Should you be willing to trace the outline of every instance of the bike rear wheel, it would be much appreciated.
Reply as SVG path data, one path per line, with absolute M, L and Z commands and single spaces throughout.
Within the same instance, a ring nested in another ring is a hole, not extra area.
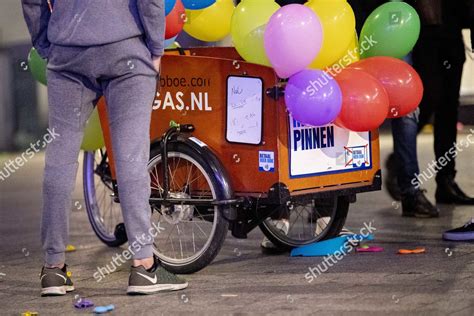
M 284 216 L 276 220 L 269 218 L 262 223 L 260 227 L 265 236 L 278 248 L 282 250 L 290 250 L 293 248 L 338 236 L 344 225 L 347 215 L 349 207 L 349 203 L 347 199 L 343 197 L 333 197 L 322 199 L 291 203 L 283 212 Z

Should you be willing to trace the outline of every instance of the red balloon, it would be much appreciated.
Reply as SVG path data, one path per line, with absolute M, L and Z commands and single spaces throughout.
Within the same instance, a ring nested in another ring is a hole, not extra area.
M 350 68 L 346 68 L 339 73 L 335 78 L 341 88 L 343 99 L 341 112 L 335 122 L 336 125 L 357 132 L 370 131 L 378 128 L 386 119 L 389 108 L 389 101 L 388 96 L 384 88 L 375 77 L 362 70 Z
M 166 24 L 165 39 L 169 39 L 174 37 L 180 33 L 183 29 L 186 18 L 185 8 L 181 0 L 177 0 L 175 5 L 171 12 L 166 16 Z
M 421 79 L 417 72 L 408 64 L 402 60 L 391 57 L 378 56 L 365 59 L 351 65 L 350 67 L 364 70 L 379 80 L 387 92 L 389 98 L 390 108 L 388 114 L 388 118 L 395 118 L 404 116 L 415 110 L 419 105 L 423 96 L 423 84 Z

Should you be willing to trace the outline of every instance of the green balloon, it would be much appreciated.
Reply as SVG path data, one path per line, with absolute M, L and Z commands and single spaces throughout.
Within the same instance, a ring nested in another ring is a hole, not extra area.
M 46 67 L 47 63 L 46 60 L 42 59 L 40 55 L 38 53 L 35 48 L 32 48 L 29 53 L 28 58 L 28 63 L 30 71 L 35 79 L 39 82 L 45 85 L 47 85 L 46 71 Z
M 405 2 L 389 2 L 380 6 L 371 13 L 363 26 L 359 40 L 359 45 L 361 52 L 361 58 L 366 58 L 374 56 L 388 56 L 402 59 L 411 51 L 419 38 L 420 30 L 420 19 L 415 9 Z
M 105 146 L 99 115 L 97 108 L 96 107 L 89 119 L 85 128 L 84 133 L 81 149 L 85 151 L 94 151 L 101 148 Z

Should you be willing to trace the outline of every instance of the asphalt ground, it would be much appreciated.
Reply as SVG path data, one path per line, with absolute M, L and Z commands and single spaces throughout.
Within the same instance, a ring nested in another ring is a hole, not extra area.
M 129 264 L 125 264 L 98 284 L 93 277 L 96 268 L 109 263 L 115 254 L 125 249 L 108 248 L 95 237 L 82 204 L 82 178 L 78 176 L 71 217 L 71 243 L 78 249 L 67 256 L 77 291 L 62 297 L 41 298 L 39 294 L 39 275 L 42 259 L 39 237 L 39 224 L 42 200 L 41 186 L 44 156 L 41 152 L 5 181 L 0 181 L 0 239 L 0 315 L 18 315 L 28 310 L 44 315 L 90 314 L 91 310 L 75 310 L 73 304 L 76 295 L 92 300 L 97 305 L 115 304 L 114 315 L 223 314 L 359 314 L 474 315 L 474 243 L 442 241 L 441 235 L 444 230 L 462 225 L 474 215 L 474 207 L 455 207 L 441 204 L 441 217 L 436 219 L 402 218 L 400 203 L 392 200 L 385 191 L 360 194 L 356 204 L 351 205 L 346 227 L 357 233 L 369 221 L 376 228 L 375 239 L 371 244 L 385 248 L 381 253 L 350 253 L 334 264 L 310 283 L 304 278 L 309 269 L 321 263 L 323 258 L 290 258 L 288 253 L 270 256 L 262 253 L 259 245 L 263 236 L 258 229 L 252 232 L 247 240 L 238 240 L 229 235 L 222 250 L 212 264 L 202 271 L 186 277 L 190 285 L 186 290 L 141 297 L 124 295 L 128 278 Z M 458 182 L 464 190 L 474 196 L 474 145 L 460 152 L 457 160 Z M 420 135 L 419 140 L 419 158 L 422 171 L 433 158 L 433 135 Z M 397 249 L 419 247 L 426 247 L 426 254 L 398 256 Z M 390 135 L 381 135 L 382 160 L 391 152 L 392 144 Z M 434 200 L 435 183 L 433 179 L 425 184 L 430 199 Z M 0 158 L 0 167 L 5 161 L 19 154 L 2 154 Z M 466 128 L 460 138 L 466 137 L 468 132 Z

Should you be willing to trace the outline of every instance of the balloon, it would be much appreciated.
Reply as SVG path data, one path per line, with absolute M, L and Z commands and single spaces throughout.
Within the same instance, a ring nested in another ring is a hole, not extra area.
M 412 50 L 418 39 L 420 32 L 420 19 L 415 9 L 405 2 L 389 2 L 380 6 L 371 13 L 363 26 L 360 37 L 361 57 L 366 58 L 373 56 L 389 56 L 401 59 Z
M 371 57 L 360 61 L 350 66 L 366 71 L 379 80 L 387 92 L 390 104 L 389 114 L 388 118 L 395 118 L 404 116 L 415 110 L 421 102 L 423 95 L 423 84 L 421 79 L 417 72 L 410 65 L 403 61 L 392 57 L 386 57 L 381 56 L 377 57 Z
M 46 70 L 47 63 L 46 60 L 42 59 L 40 55 L 38 53 L 35 48 L 32 48 L 29 53 L 28 58 L 28 65 L 30 70 L 32 74 L 35 79 L 36 80 L 44 85 L 47 85 Z
M 177 0 L 165 0 L 165 14 L 166 16 L 172 11 L 175 6 Z
M 200 40 L 210 42 L 222 40 L 224 38 L 230 33 L 230 22 L 234 9 L 233 0 L 217 0 L 215 4 L 203 10 L 186 10 L 187 21 L 184 26 L 184 30 L 190 35 Z
M 317 69 L 322 69 L 333 64 L 342 58 L 353 38 L 353 34 L 355 27 L 355 18 L 353 10 L 346 0 L 311 0 L 305 4 L 317 14 L 321 22 L 323 30 L 323 40 L 321 50 L 315 59 L 311 63 L 310 68 Z
M 206 8 L 216 3 L 216 0 L 182 0 L 184 5 L 186 9 L 193 10 L 198 10 Z
M 294 119 L 304 124 L 316 126 L 321 126 L 329 124 L 336 119 L 341 110 L 342 100 L 342 96 L 341 91 L 336 81 L 328 74 L 320 70 L 304 70 L 290 77 L 285 89 L 285 101 L 288 109 Z
M 320 21 L 316 14 L 310 9 L 302 5 L 296 4 L 291 4 L 281 8 L 273 14 L 267 25 L 264 36 L 264 44 L 266 53 L 271 63 L 279 77 L 283 78 L 287 78 L 304 69 L 308 66 L 318 53 L 321 47 L 322 37 L 322 30 Z
M 178 35 L 182 31 L 186 18 L 185 8 L 180 0 L 176 0 L 176 4 L 172 11 L 166 17 L 166 24 L 165 39 L 169 39 L 174 37 Z
M 352 131 L 360 132 L 373 130 L 379 127 L 384 121 L 387 116 L 389 108 L 389 101 L 388 96 L 384 88 L 375 77 L 360 69 L 346 68 L 339 73 L 335 78 L 341 89 L 343 98 L 341 111 L 335 122 L 338 126 L 348 129 Z
M 359 48 L 358 43 L 357 33 L 355 32 L 353 36 L 353 39 L 346 50 L 345 51 L 343 56 L 338 62 L 342 67 L 346 67 L 360 60 Z
M 171 48 L 171 46 L 173 46 L 177 38 L 177 36 L 174 37 L 166 40 L 165 39 L 164 46 L 166 48 Z
M 101 127 L 99 115 L 97 106 L 92 113 L 89 119 L 85 128 L 84 133 L 81 149 L 87 151 L 94 151 L 98 149 L 103 148 L 105 144 Z
M 280 7 L 274 0 L 243 0 L 236 8 L 232 17 L 231 24 L 231 30 L 232 40 L 236 49 L 243 59 L 249 62 L 270 66 L 271 65 L 265 52 L 264 43 L 264 34 L 266 26 L 270 18 Z

